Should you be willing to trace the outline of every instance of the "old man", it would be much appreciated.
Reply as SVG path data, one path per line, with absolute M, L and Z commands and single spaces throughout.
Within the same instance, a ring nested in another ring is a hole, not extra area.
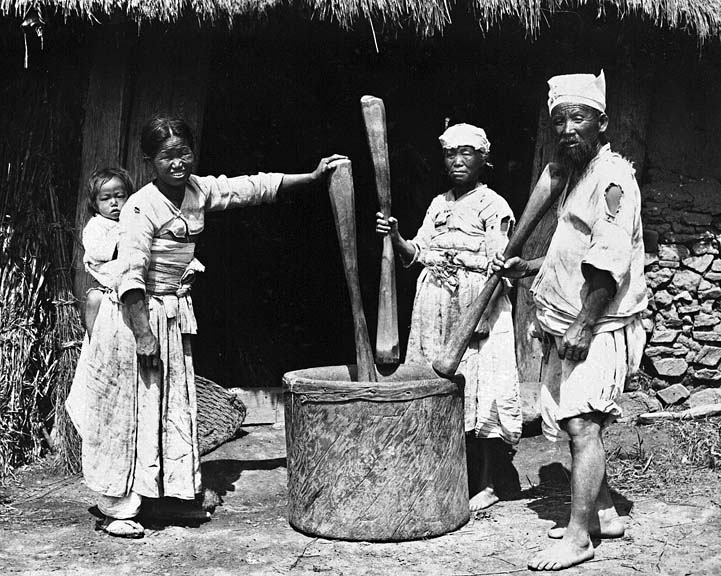
M 581 73 L 550 78 L 548 108 L 559 146 L 559 160 L 567 174 L 557 210 L 558 223 L 545 257 L 530 261 L 513 257 L 504 262 L 499 254 L 491 267 L 512 278 L 537 274 L 531 289 L 545 349 L 540 403 L 545 436 L 554 441 L 567 434 L 572 458 L 570 519 L 567 528 L 553 528 L 548 535 L 560 541 L 532 557 L 528 567 L 535 570 L 560 570 L 594 558 L 593 537 L 622 537 L 625 527 L 615 508 L 607 484 L 601 428 L 621 414 L 615 400 L 622 391 L 627 378 L 637 369 L 646 338 L 638 315 L 646 306 L 646 287 L 643 273 L 644 257 L 640 211 L 640 193 L 631 164 L 611 149 L 604 136 L 609 122 L 606 113 L 605 80 L 603 72 L 598 76 Z

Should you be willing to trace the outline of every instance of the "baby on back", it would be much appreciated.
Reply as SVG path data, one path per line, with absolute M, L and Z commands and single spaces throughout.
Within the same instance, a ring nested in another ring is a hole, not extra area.
M 128 172 L 121 168 L 101 168 L 91 174 L 86 188 L 89 212 L 93 215 L 83 230 L 84 263 L 86 272 L 91 276 L 91 284 L 87 291 L 84 313 L 84 324 L 90 338 L 92 330 L 102 299 L 103 293 L 115 290 L 120 269 L 118 258 L 119 222 L 120 212 L 128 198 L 135 190 L 133 182 Z

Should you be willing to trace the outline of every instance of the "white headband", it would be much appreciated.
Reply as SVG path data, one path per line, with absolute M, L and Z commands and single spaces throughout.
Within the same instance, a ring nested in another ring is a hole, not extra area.
M 548 80 L 549 89 L 548 100 L 549 115 L 555 106 L 563 103 L 586 105 L 605 113 L 606 107 L 606 85 L 604 73 L 602 69 L 598 77 L 591 74 L 574 74 L 554 76 Z
M 487 154 L 490 150 L 490 143 L 483 129 L 469 124 L 462 123 L 450 126 L 439 138 L 442 148 L 457 148 L 461 146 L 470 146 L 479 151 Z

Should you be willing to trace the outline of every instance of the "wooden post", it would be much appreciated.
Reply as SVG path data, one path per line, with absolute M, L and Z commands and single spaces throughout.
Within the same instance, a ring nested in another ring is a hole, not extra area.
M 142 127 L 151 116 L 158 113 L 168 113 L 182 116 L 190 126 L 195 137 L 196 164 L 198 160 L 203 125 L 210 51 L 210 35 L 206 32 L 177 28 L 166 31 L 163 26 L 158 25 L 147 28 L 140 39 L 137 59 L 138 67 L 128 126 L 128 144 L 126 166 L 139 188 L 152 180 L 152 171 L 149 165 L 144 161 L 140 147 L 140 135 Z
M 132 35 L 126 35 L 124 27 L 103 26 L 94 39 L 93 61 L 90 72 L 82 134 L 82 153 L 76 210 L 73 255 L 73 294 L 80 302 L 84 301 L 90 278 L 84 270 L 83 260 L 82 231 L 90 216 L 87 206 L 85 185 L 90 174 L 97 168 L 108 166 L 121 166 L 125 153 L 125 121 L 128 105 L 127 91 L 128 67 Z
M 535 317 L 535 309 L 530 291 L 533 278 L 519 279 L 514 315 L 517 367 L 520 382 L 532 382 L 540 380 L 540 375 L 542 354 L 540 341 L 529 336 L 529 329 Z M 532 173 L 531 191 L 535 185 L 547 163 L 555 157 L 557 148 L 556 140 L 551 129 L 547 107 L 545 103 L 540 108 L 535 152 Z M 557 222 L 556 213 L 558 203 L 556 201 L 541 220 L 524 245 L 522 258 L 531 259 L 544 255 L 547 250 Z
M 153 113 L 168 112 L 182 115 L 193 129 L 196 140 L 196 153 L 200 147 L 210 46 L 209 33 L 181 28 L 165 33 L 160 25 L 146 28 L 139 40 L 128 29 L 104 26 L 99 29 L 94 48 L 94 59 L 90 74 L 83 131 L 83 140 L 80 181 L 76 212 L 73 259 L 74 281 L 74 295 L 82 304 L 89 282 L 83 263 L 82 231 L 89 218 L 85 193 L 85 184 L 89 175 L 94 169 L 105 166 L 125 166 L 139 188 L 151 179 L 150 169 L 143 162 L 139 139 L 142 126 Z
M 613 150 L 633 162 L 636 172 L 636 178 L 640 185 L 645 171 L 647 132 L 650 118 L 655 71 L 655 63 L 650 57 L 626 60 L 623 67 L 613 71 L 609 79 L 612 83 L 607 102 L 609 125 L 607 132 Z

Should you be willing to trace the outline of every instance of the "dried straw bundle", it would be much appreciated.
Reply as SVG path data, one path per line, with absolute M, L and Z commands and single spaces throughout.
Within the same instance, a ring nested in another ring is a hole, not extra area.
M 705 0 L 469 0 L 460 1 L 442 0 L 294 0 L 290 2 L 279 0 L 148 0 L 141 1 L 99 0 L 0 0 L 0 15 L 27 18 L 29 10 L 38 10 L 49 16 L 54 15 L 66 19 L 84 19 L 94 23 L 107 14 L 123 14 L 135 22 L 176 22 L 188 14 L 202 23 L 210 24 L 224 22 L 232 26 L 240 17 L 248 22 L 258 21 L 265 14 L 276 8 L 289 8 L 314 19 L 335 22 L 346 28 L 372 26 L 389 30 L 411 29 L 421 36 L 431 36 L 442 31 L 451 22 L 454 7 L 473 15 L 481 29 L 488 30 L 507 18 L 517 20 L 531 36 L 537 35 L 555 12 L 575 11 L 587 6 L 594 10 L 600 20 L 608 14 L 623 18 L 632 15 L 643 17 L 655 26 L 686 30 L 696 35 L 701 42 L 718 36 L 721 32 L 721 2 Z
M 42 171 L 31 159 L 33 142 L 29 136 L 27 148 L 18 154 L 5 145 L 0 155 L 3 168 L 0 183 L 0 205 L 3 215 L 0 260 L 0 478 L 8 474 L 14 467 L 37 458 L 41 451 L 41 440 L 45 427 L 41 407 L 47 395 L 47 374 L 52 355 L 42 349 L 43 334 L 49 323 L 49 316 L 42 304 L 46 296 L 47 250 L 43 232 L 45 225 L 42 213 L 32 210 L 31 202 L 32 192 L 38 181 L 44 178 Z
M 52 272 L 49 276 L 51 292 L 53 296 L 52 303 L 54 309 L 50 348 L 54 351 L 54 363 L 49 375 L 53 384 L 54 419 L 53 438 L 53 446 L 60 464 L 67 472 L 74 473 L 81 471 L 81 441 L 65 409 L 64 405 L 71 386 L 80 350 L 84 330 L 72 291 L 71 259 L 72 253 L 68 243 L 68 234 L 61 214 L 58 208 L 58 203 L 54 188 L 48 183 L 48 198 L 53 224 L 54 248 L 51 252 Z
M 82 330 L 78 313 L 72 303 L 68 230 L 60 213 L 53 183 L 54 169 L 53 144 L 54 122 L 52 104 L 48 103 L 46 81 L 28 78 L 3 95 L 2 107 L 9 112 L 3 115 L 0 131 L 5 136 L 0 146 L 0 376 L 0 481 L 17 466 L 37 459 L 46 447 L 56 448 L 64 468 L 75 472 L 79 467 L 79 441 L 66 417 L 63 404 L 74 373 Z M 56 428 L 53 441 L 47 431 L 54 419 Z

